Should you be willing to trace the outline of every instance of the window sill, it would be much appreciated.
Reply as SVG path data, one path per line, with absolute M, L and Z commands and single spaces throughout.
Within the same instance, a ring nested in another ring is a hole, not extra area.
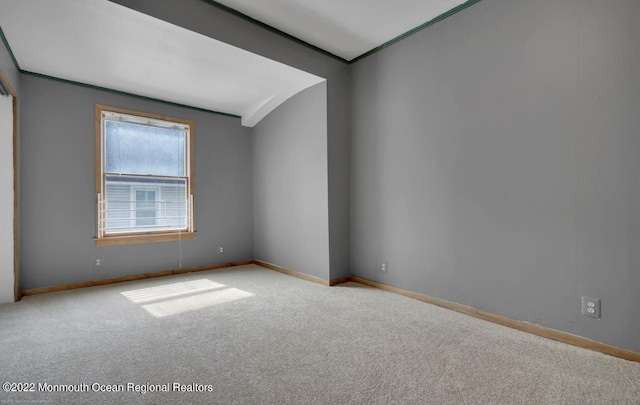
M 150 234 L 139 235 L 109 236 L 101 238 L 95 238 L 96 244 L 98 246 L 125 245 L 129 244 L 150 243 L 183 240 L 192 240 L 196 238 L 196 232 L 183 232 L 181 233 L 172 233 Z

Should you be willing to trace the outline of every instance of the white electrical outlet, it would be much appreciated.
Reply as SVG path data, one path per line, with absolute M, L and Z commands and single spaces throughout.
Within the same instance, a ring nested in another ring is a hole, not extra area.
M 96 258 L 94 261 L 94 267 L 101 267 L 102 265 L 102 259 L 100 258 Z
M 601 318 L 601 303 L 600 299 L 593 299 L 588 297 L 582 296 L 581 299 L 581 304 L 582 314 L 589 317 L 597 318 Z
M 224 246 L 220 246 L 219 245 L 218 250 L 220 254 L 223 253 L 224 253 Z
M 388 263 L 386 261 L 382 261 L 381 264 L 381 272 L 387 273 L 388 271 Z

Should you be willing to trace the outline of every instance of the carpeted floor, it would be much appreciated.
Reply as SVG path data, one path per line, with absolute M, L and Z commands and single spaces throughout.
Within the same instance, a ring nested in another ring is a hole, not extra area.
M 0 392 L 0 403 L 110 404 L 133 403 L 164 404 L 627 404 L 640 404 L 640 364 L 569 346 L 510 329 L 387 292 L 352 283 L 328 288 L 252 265 L 237 268 L 138 281 L 24 298 L 20 303 L 0 305 L 0 382 L 16 383 L 8 388 L 28 388 L 35 392 Z M 46 392 L 69 387 L 87 392 Z M 170 392 L 150 392 L 166 388 Z

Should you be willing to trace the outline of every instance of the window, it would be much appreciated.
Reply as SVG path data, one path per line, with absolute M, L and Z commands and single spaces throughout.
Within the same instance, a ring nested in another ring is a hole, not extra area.
M 184 120 L 96 105 L 96 182 L 97 204 L 97 245 L 105 245 L 155 242 L 194 238 L 193 198 L 194 194 L 193 179 L 193 122 Z

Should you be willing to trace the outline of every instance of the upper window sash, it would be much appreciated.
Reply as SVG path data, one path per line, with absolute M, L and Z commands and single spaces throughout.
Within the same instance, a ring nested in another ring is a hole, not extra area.
M 182 124 L 178 124 L 171 126 L 171 122 L 147 119 L 152 124 L 148 124 L 137 117 L 111 113 L 103 113 L 102 120 L 102 149 L 103 173 L 116 174 L 154 175 L 168 177 L 189 177 L 189 128 Z M 163 122 L 168 125 L 158 125 Z

